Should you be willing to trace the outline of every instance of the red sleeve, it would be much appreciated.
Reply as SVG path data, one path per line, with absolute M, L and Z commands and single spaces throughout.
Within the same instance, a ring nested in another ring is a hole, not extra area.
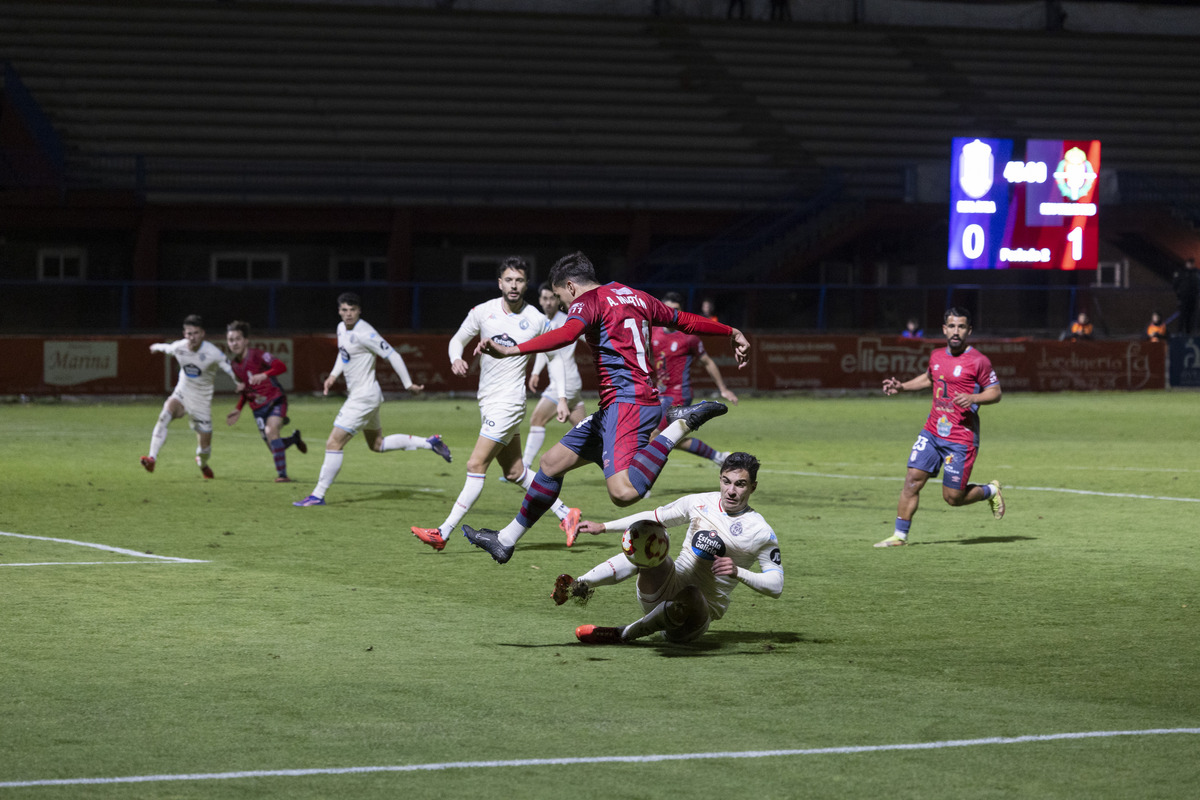
M 677 325 L 678 329 L 690 334 L 703 335 L 731 335 L 733 329 L 724 323 L 714 322 L 700 315 L 688 312 L 680 311 Z
M 570 318 L 559 328 L 538 336 L 518 345 L 518 351 L 522 354 L 527 354 L 554 351 L 570 343 L 584 332 L 585 325 L 582 320 L 575 318 Z
M 269 368 L 263 372 L 269 377 L 282 374 L 287 371 L 287 366 L 281 359 L 272 359 Z
M 246 397 L 245 394 L 239 394 L 236 409 L 238 412 L 242 409 L 246 401 Z

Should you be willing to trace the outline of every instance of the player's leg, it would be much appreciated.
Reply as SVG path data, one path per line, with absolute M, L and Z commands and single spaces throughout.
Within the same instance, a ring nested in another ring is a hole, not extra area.
M 688 437 L 683 440 L 677 445 L 677 449 L 687 452 L 702 458 L 707 459 L 719 466 L 723 463 L 724 459 L 728 454 L 727 452 L 716 451 L 715 449 L 700 439 L 693 437 Z
M 507 445 L 481 435 L 468 459 L 464 485 L 444 521 L 436 528 L 411 527 L 412 534 L 422 541 L 439 551 L 444 548 L 449 536 L 478 499 L 483 490 L 488 467 L 503 451 L 510 450 L 510 458 L 515 458 L 519 462 L 519 443 L 514 449 L 511 442 Z
M 539 400 L 531 416 L 527 441 L 523 452 L 522 461 L 527 468 L 531 468 L 544 443 L 546 432 L 545 426 L 555 415 L 557 403 L 543 395 Z
M 637 594 L 645 615 L 629 625 L 617 628 L 605 628 L 589 625 L 580 626 L 575 633 L 581 642 L 592 644 L 627 643 L 662 630 L 666 640 L 679 643 L 695 640 L 707 630 L 712 617 L 702 592 L 695 585 L 684 585 L 675 570 L 673 560 L 669 559 L 657 567 L 639 570 Z
M 296 506 L 305 507 L 325 505 L 325 495 L 336 479 L 343 462 L 345 446 L 357 431 L 360 423 L 370 421 L 372 414 L 362 408 L 352 408 L 349 399 L 339 412 L 327 441 L 324 457 L 317 483 L 310 495 L 302 500 L 292 503 Z M 371 429 L 378 435 L 381 431 L 377 425 Z
M 452 460 L 449 448 L 438 434 L 427 437 L 422 437 L 418 435 L 398 434 L 391 434 L 384 436 L 382 434 L 367 443 L 374 452 L 386 452 L 398 450 L 412 451 L 417 450 L 430 450 L 440 456 L 448 463 Z
M 891 536 L 875 544 L 876 548 L 906 545 L 912 521 L 918 507 L 920 493 L 929 479 L 938 475 L 942 467 L 943 453 L 939 448 L 938 441 L 929 432 L 922 431 L 917 437 L 910 452 L 905 480 L 898 503 L 894 532 Z
M 946 463 L 943 484 L 943 499 L 948 505 L 956 507 L 987 501 L 995 518 L 1003 518 L 1005 507 L 999 481 L 994 480 L 985 484 L 971 484 L 969 480 L 977 454 L 977 448 L 959 445 L 948 447 L 953 456 L 945 459 Z
M 897 512 L 893 534 L 888 538 L 876 543 L 875 547 L 903 546 L 907 543 L 912 520 L 918 508 L 920 493 L 926 483 L 935 473 L 927 472 L 921 469 L 910 467 L 907 472 L 898 503 Z
M 173 395 L 165 401 L 159 414 L 152 432 L 150 447 L 147 455 L 141 458 L 141 462 L 146 471 L 153 472 L 156 462 L 157 456 L 167 438 L 169 425 L 172 420 L 184 416 L 186 412 L 182 402 Z
M 287 442 L 280 436 L 285 417 L 273 408 L 271 413 L 262 424 L 262 434 L 272 454 L 275 468 L 277 472 L 276 482 L 290 482 L 287 473 L 286 456 Z
M 462 528 L 464 535 L 472 544 L 485 550 L 499 563 L 506 563 L 511 557 L 517 542 L 554 504 L 561 489 L 563 476 L 569 471 L 590 462 L 596 463 L 599 451 L 598 439 L 588 448 L 587 441 L 592 427 L 586 419 L 570 431 L 542 457 L 540 468 L 531 481 L 519 512 L 509 524 L 499 531 L 484 528 L 476 529 L 464 524 Z M 581 448 L 580 453 L 571 448 Z
M 519 455 L 519 449 L 515 454 L 506 448 L 497 458 L 505 473 L 506 482 L 521 486 L 526 492 L 530 489 L 536 476 L 535 472 L 527 467 Z M 566 534 L 568 547 L 572 546 L 576 538 L 577 528 L 581 518 L 581 509 L 571 507 L 559 497 L 555 497 L 550 509 L 560 521 L 559 528 Z
M 727 412 L 727 406 L 711 401 L 703 401 L 691 406 L 674 406 L 665 414 L 668 422 L 658 435 L 645 445 L 644 431 L 653 430 L 653 422 L 649 429 L 639 426 L 636 440 L 625 434 L 609 440 L 613 445 L 614 461 L 619 467 L 617 472 L 606 481 L 611 500 L 620 507 L 628 506 L 647 495 L 666 463 L 671 450 L 690 433 L 709 420 Z M 628 449 L 634 440 L 639 448 L 629 459 Z M 638 407 L 643 415 L 650 411 L 658 411 L 653 407 Z M 622 424 L 622 428 L 628 430 L 632 420 L 632 416 Z
M 693 640 L 706 632 L 711 619 L 706 600 L 700 590 L 693 584 L 679 590 L 670 599 L 660 602 L 643 617 L 625 627 L 621 634 L 623 641 L 632 641 L 662 631 L 665 639 L 672 642 L 681 643 Z
M 196 462 L 204 478 L 211 479 L 215 476 L 209 464 L 209 460 L 211 456 L 211 449 L 212 437 L 211 422 L 209 422 L 207 430 L 196 426 L 197 439 Z M 198 421 L 193 418 L 193 425 L 199 425 Z
M 197 433 L 196 463 L 205 479 L 212 479 L 214 475 L 209 463 L 212 438 L 211 397 L 201 398 L 189 397 L 185 395 L 183 399 L 183 404 L 189 420 L 189 426 Z
M 687 436 L 676 444 L 677 449 L 711 460 L 719 466 L 727 454 L 719 452 L 698 438 Z M 661 399 L 663 414 L 660 424 L 660 430 L 666 428 L 671 422 L 667 412 L 673 407 L 677 405 L 685 406 L 691 403 L 691 397 L 678 396 L 673 398 L 663 395 Z

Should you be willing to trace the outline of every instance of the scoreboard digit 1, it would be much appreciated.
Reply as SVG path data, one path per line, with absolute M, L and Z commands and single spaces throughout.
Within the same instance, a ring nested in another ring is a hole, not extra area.
M 1100 162 L 1099 140 L 1027 140 L 1023 160 L 1015 160 L 1013 140 L 958 137 L 952 143 L 948 268 L 953 269 L 998 269 L 1021 268 L 1068 270 L 1095 270 L 1097 266 L 1097 197 Z

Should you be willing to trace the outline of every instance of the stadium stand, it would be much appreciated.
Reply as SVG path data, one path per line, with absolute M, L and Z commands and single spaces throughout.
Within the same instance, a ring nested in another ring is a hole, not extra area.
M 0 5 L 0 59 L 6 63 L 5 103 L 24 97 L 42 153 L 16 150 L 10 138 L 0 174 L 15 209 L 24 190 L 123 192 L 152 207 L 193 203 L 234 207 L 477 208 L 718 212 L 730 225 L 709 240 L 653 249 L 665 240 L 654 221 L 638 221 L 643 279 L 815 279 L 817 262 L 839 245 L 869 237 L 877 224 L 907 225 L 897 208 L 941 215 L 950 136 L 959 135 L 1101 139 L 1107 203 L 1134 199 L 1169 207 L 1183 219 L 1200 219 L 1200 152 L 1188 145 L 1200 117 L 1191 89 L 1200 81 L 1200 51 L 1191 37 L 825 24 L 770 25 L 695 18 L 460 12 L 354 5 L 56 0 L 10 0 Z M 131 278 L 154 279 L 155 228 L 137 230 L 139 249 Z M 1146 250 L 1148 230 L 1133 223 L 1112 225 L 1117 241 Z M 385 222 L 385 233 L 412 223 Z M 1159 254 L 1179 253 L 1178 241 Z

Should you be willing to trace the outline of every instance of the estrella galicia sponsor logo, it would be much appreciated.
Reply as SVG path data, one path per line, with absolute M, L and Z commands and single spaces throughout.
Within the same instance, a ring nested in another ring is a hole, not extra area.
M 184 373 L 190 378 L 198 378 L 202 373 L 201 367 L 190 363 L 183 366 Z
M 501 333 L 491 338 L 496 342 L 505 346 L 516 346 L 517 342 L 512 337 L 505 333 Z
M 781 556 L 778 548 L 772 550 L 769 556 L 770 561 L 777 566 L 781 566 Z
M 714 530 L 701 530 L 692 535 L 691 548 L 696 556 L 707 561 L 711 561 L 718 557 L 724 556 L 726 552 L 726 546 Z
M 350 359 L 350 356 L 347 349 L 344 347 L 339 347 L 339 352 L 340 358 L 343 363 L 349 363 Z

